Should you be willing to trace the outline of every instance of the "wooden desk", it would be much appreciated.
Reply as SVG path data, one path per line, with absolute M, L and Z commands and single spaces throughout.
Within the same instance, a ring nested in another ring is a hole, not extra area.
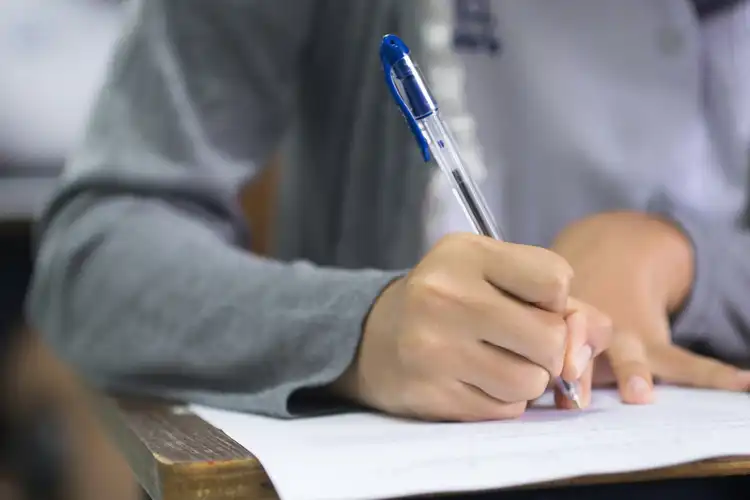
M 102 420 L 110 435 L 129 463 L 137 479 L 154 500 L 270 500 L 278 498 L 265 472 L 253 455 L 226 435 L 183 407 L 140 400 L 102 400 L 100 406 Z
M 182 406 L 172 406 L 156 402 L 120 399 L 104 401 L 102 405 L 102 417 L 116 444 L 124 454 L 140 483 L 154 500 L 270 500 L 278 498 L 263 468 L 251 453 L 227 436 Z M 731 460 L 714 460 L 634 474 L 619 474 L 589 477 L 561 482 L 553 485 L 576 485 L 633 482 L 681 478 L 742 475 L 750 474 L 750 458 Z

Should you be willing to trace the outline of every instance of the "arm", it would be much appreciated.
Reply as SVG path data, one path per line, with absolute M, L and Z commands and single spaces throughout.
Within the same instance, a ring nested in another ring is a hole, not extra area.
M 673 220 L 690 239 L 693 245 L 694 275 L 692 290 L 678 313 L 673 319 L 672 332 L 676 343 L 705 350 L 722 359 L 750 369 L 750 267 L 750 231 L 745 227 L 731 224 L 731 222 L 710 220 L 665 198 L 653 202 L 652 210 Z
M 351 362 L 360 339 L 362 322 L 375 298 L 393 276 L 376 270 L 350 271 L 320 268 L 303 262 L 284 264 L 256 257 L 239 248 L 243 227 L 236 206 L 237 188 L 263 164 L 280 139 L 293 106 L 295 73 L 316 2 L 201 0 L 151 0 L 137 2 L 134 21 L 118 50 L 106 85 L 95 108 L 83 148 L 70 162 L 61 188 L 42 220 L 36 273 L 29 299 L 31 319 L 63 355 L 93 380 L 110 388 L 127 389 L 237 409 L 284 416 L 311 408 L 292 396 L 335 380 Z

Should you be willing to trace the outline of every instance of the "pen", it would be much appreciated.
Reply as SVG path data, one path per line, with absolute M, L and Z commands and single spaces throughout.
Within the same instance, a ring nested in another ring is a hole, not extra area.
M 425 162 L 429 161 L 432 154 L 441 171 L 449 178 L 452 190 L 476 233 L 502 241 L 504 238 L 477 186 L 466 169 L 455 142 L 447 126 L 440 117 L 439 109 L 417 67 L 410 57 L 408 48 L 404 42 L 394 34 L 388 34 L 381 40 L 380 55 L 387 86 L 405 118 L 419 146 Z M 556 382 L 563 394 L 579 408 L 581 408 L 580 400 L 574 385 L 557 376 Z

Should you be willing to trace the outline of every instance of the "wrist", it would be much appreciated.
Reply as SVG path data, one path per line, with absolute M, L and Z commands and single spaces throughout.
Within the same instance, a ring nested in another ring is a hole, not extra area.
M 394 309 L 395 304 L 393 299 L 394 291 L 402 286 L 403 276 L 389 282 L 375 299 L 370 309 L 362 322 L 360 343 L 351 362 L 344 372 L 328 387 L 329 392 L 337 397 L 343 398 L 359 404 L 368 404 L 366 395 L 368 382 L 362 375 L 363 352 L 368 350 L 368 339 L 379 332 L 393 327 Z

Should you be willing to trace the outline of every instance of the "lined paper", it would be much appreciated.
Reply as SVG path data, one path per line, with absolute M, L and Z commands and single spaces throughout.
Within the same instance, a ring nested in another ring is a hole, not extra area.
M 523 485 L 595 474 L 630 472 L 725 456 L 750 456 L 750 395 L 669 387 L 659 387 L 655 404 L 644 406 L 622 405 L 615 390 L 596 391 L 591 407 L 581 412 L 555 410 L 551 405 L 551 397 L 546 396 L 519 420 L 481 423 L 428 423 L 404 420 L 371 413 L 356 413 L 288 421 L 194 406 L 193 411 L 252 452 L 261 462 L 282 500 L 342 500 L 379 499 L 421 494 L 478 491 Z

